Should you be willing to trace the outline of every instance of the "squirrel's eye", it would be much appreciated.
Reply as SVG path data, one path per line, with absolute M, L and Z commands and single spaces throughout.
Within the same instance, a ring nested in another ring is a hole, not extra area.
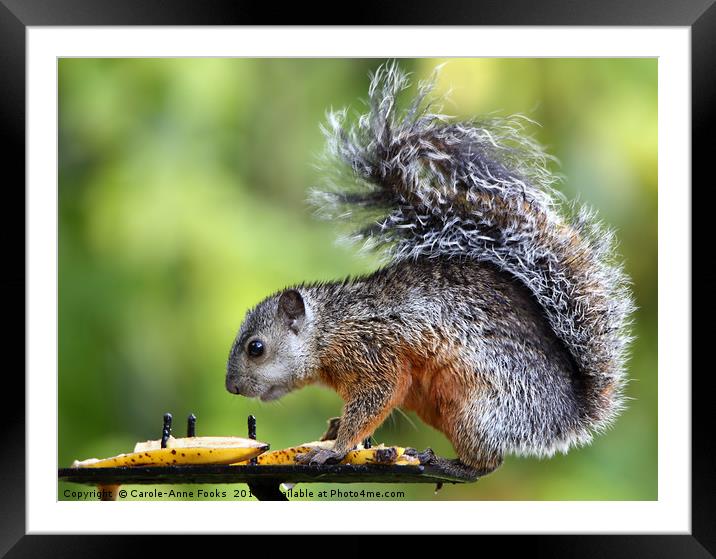
M 258 357 L 262 355 L 264 351 L 264 343 L 260 340 L 253 340 L 248 344 L 247 348 L 247 352 L 249 356 L 254 357 Z

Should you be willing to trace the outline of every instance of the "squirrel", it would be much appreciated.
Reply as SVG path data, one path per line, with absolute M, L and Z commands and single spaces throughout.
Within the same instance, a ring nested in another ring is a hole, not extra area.
M 615 236 L 588 208 L 564 203 L 554 186 L 562 177 L 549 170 L 553 159 L 524 129 L 533 121 L 520 116 L 460 122 L 432 111 L 434 79 L 418 83 L 416 97 L 398 109 L 401 93 L 410 87 L 409 77 L 395 62 L 382 65 L 370 76 L 368 111 L 349 124 L 346 110 L 330 112 L 322 130 L 327 139 L 327 154 L 339 173 L 325 189 L 311 191 L 322 216 L 361 223 L 351 238 L 383 252 L 388 264 L 371 274 L 330 282 L 300 284 L 271 295 L 248 312 L 230 351 L 225 385 L 229 392 L 268 401 L 314 382 L 335 389 L 345 403 L 333 450 L 316 449 L 299 457 L 304 464 L 334 463 L 373 432 L 396 406 L 410 410 L 449 439 L 458 455 L 452 465 L 476 479 L 498 469 L 507 453 L 545 457 L 591 442 L 593 435 L 610 426 L 624 407 L 630 316 L 634 308 L 629 279 L 615 255 Z

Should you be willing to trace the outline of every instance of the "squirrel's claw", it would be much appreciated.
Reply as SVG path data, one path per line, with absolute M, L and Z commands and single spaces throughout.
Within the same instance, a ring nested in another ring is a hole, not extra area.
M 346 453 L 342 453 L 329 449 L 316 448 L 296 456 L 296 461 L 301 464 L 306 465 L 312 465 L 335 464 L 340 462 L 345 457 Z

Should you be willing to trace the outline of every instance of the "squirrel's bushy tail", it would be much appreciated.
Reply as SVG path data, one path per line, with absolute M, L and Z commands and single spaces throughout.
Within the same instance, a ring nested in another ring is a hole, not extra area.
M 350 180 L 344 175 L 323 190 L 315 190 L 312 197 L 324 213 L 336 218 L 355 218 L 358 213 L 367 219 L 353 237 L 372 247 L 384 249 L 393 260 L 446 256 L 488 261 L 522 281 L 534 295 L 554 331 L 568 348 L 584 378 L 588 427 L 595 429 L 605 428 L 622 408 L 626 353 L 630 338 L 628 327 L 633 305 L 628 279 L 614 256 L 615 237 L 585 208 L 566 207 L 552 188 L 558 179 L 549 169 L 550 158 L 525 132 L 525 117 L 458 122 L 430 110 L 431 83 L 419 83 L 417 96 L 402 110 L 397 107 L 399 93 L 409 86 L 407 77 L 394 63 L 380 67 L 372 77 L 369 92 L 369 110 L 352 124 L 346 124 L 346 111 L 329 113 L 329 124 L 324 130 L 328 140 L 327 154 L 348 164 Z

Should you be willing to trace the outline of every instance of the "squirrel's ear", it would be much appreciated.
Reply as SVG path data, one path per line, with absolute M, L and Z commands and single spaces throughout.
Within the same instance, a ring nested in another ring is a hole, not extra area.
M 279 316 L 284 322 L 294 333 L 298 333 L 298 331 L 302 325 L 305 314 L 305 306 L 303 298 L 297 290 L 287 290 L 281 294 L 278 304 L 278 312 Z

